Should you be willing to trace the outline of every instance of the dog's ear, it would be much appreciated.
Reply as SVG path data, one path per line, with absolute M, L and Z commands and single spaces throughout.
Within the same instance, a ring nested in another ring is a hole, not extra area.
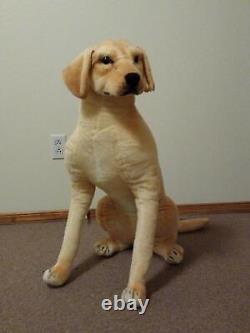
M 63 78 L 65 83 L 68 88 L 72 93 L 74 95 L 79 98 L 85 98 L 87 94 L 88 90 L 88 86 L 89 76 L 91 68 L 92 62 L 92 55 L 95 49 L 91 48 L 88 48 L 76 58 L 72 62 L 71 64 L 66 67 L 63 71 Z
M 155 85 L 150 65 L 146 52 L 141 48 L 139 48 L 140 51 L 142 55 L 142 59 L 143 65 L 144 74 L 146 82 L 144 90 L 146 92 L 152 91 L 155 89 Z

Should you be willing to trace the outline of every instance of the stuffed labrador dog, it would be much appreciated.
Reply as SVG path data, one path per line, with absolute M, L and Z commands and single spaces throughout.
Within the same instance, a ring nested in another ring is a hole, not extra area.
M 122 293 L 122 297 L 126 302 L 130 299 L 144 300 L 146 296 L 145 277 L 153 252 L 159 255 L 167 262 L 177 264 L 183 260 L 183 249 L 177 242 L 178 231 L 189 231 L 203 227 L 208 219 L 196 219 L 179 222 L 176 204 L 165 194 L 161 171 L 158 160 L 156 145 L 151 132 L 135 107 L 135 95 L 154 90 L 154 83 L 148 59 L 143 49 L 121 40 L 116 41 L 108 40 L 86 50 L 75 59 L 63 72 L 64 81 L 69 90 L 80 99 L 81 106 L 77 127 L 67 143 L 65 153 L 65 161 L 71 180 L 71 202 L 62 246 L 56 264 L 44 272 L 43 279 L 47 284 L 55 286 L 63 285 L 69 277 L 73 261 L 79 246 L 80 230 L 91 203 L 96 186 L 102 189 L 107 195 L 99 201 L 96 212 L 97 220 L 109 236 L 95 244 L 95 252 L 101 256 L 108 256 L 133 246 L 133 253 L 128 285 Z

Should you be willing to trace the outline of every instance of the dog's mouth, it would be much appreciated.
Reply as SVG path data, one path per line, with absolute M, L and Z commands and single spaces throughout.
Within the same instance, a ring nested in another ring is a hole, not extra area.
M 117 94 L 112 94 L 108 91 L 104 91 L 103 94 L 106 96 L 114 96 L 112 97 L 119 96 L 135 95 L 139 95 L 140 93 L 139 89 L 137 88 L 131 88 L 125 87 L 127 88 L 123 88 L 122 92 L 121 92 L 116 95 Z
M 134 88 L 128 88 L 130 89 L 126 89 L 121 95 L 122 96 L 130 95 L 130 94 L 134 95 L 138 95 L 139 94 L 138 89 Z

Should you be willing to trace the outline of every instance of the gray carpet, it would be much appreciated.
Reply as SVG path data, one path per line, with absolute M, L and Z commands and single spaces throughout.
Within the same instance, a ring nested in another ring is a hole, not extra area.
M 211 215 L 211 223 L 205 230 L 180 236 L 179 242 L 184 246 L 186 253 L 185 262 L 179 266 L 169 266 L 160 258 L 154 255 L 148 278 L 148 291 L 151 299 L 145 314 L 140 316 L 136 311 L 103 311 L 100 305 L 103 298 L 113 298 L 113 294 L 119 294 L 127 282 L 131 256 L 131 250 L 126 251 L 108 259 L 98 258 L 93 254 L 92 246 L 102 233 L 96 224 L 87 225 L 83 231 L 81 246 L 75 264 L 75 269 L 69 283 L 61 288 L 48 288 L 42 281 L 42 271 L 54 263 L 61 244 L 65 223 L 59 222 L 12 225 L 0 225 L 0 333 L 76 333 L 117 332 L 214 333 L 250 333 L 250 246 L 250 214 Z

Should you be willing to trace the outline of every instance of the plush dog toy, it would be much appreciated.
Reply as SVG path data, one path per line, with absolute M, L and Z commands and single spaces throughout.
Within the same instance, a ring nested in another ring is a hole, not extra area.
M 188 231 L 201 228 L 207 223 L 207 219 L 193 219 L 180 222 L 176 205 L 165 193 L 154 139 L 148 127 L 137 110 L 135 104 L 135 95 L 154 90 L 154 83 L 148 59 L 143 49 L 132 45 L 126 41 L 116 41 L 108 40 L 86 50 L 75 59 L 63 72 L 64 81 L 71 92 L 80 99 L 81 105 L 77 127 L 67 143 L 65 153 L 65 161 L 71 180 L 71 202 L 62 247 L 56 264 L 44 272 L 43 279 L 47 284 L 55 286 L 63 285 L 69 277 L 73 261 L 79 246 L 80 230 L 91 203 L 96 186 L 105 191 L 107 195 L 99 201 L 96 211 L 97 220 L 109 236 L 95 244 L 95 250 L 98 255 L 109 256 L 133 246 L 133 253 L 128 285 L 122 293 L 122 297 L 126 302 L 130 299 L 144 300 L 146 296 L 145 277 L 153 252 L 159 255 L 170 264 L 179 264 L 183 258 L 183 249 L 177 242 L 178 231 Z

